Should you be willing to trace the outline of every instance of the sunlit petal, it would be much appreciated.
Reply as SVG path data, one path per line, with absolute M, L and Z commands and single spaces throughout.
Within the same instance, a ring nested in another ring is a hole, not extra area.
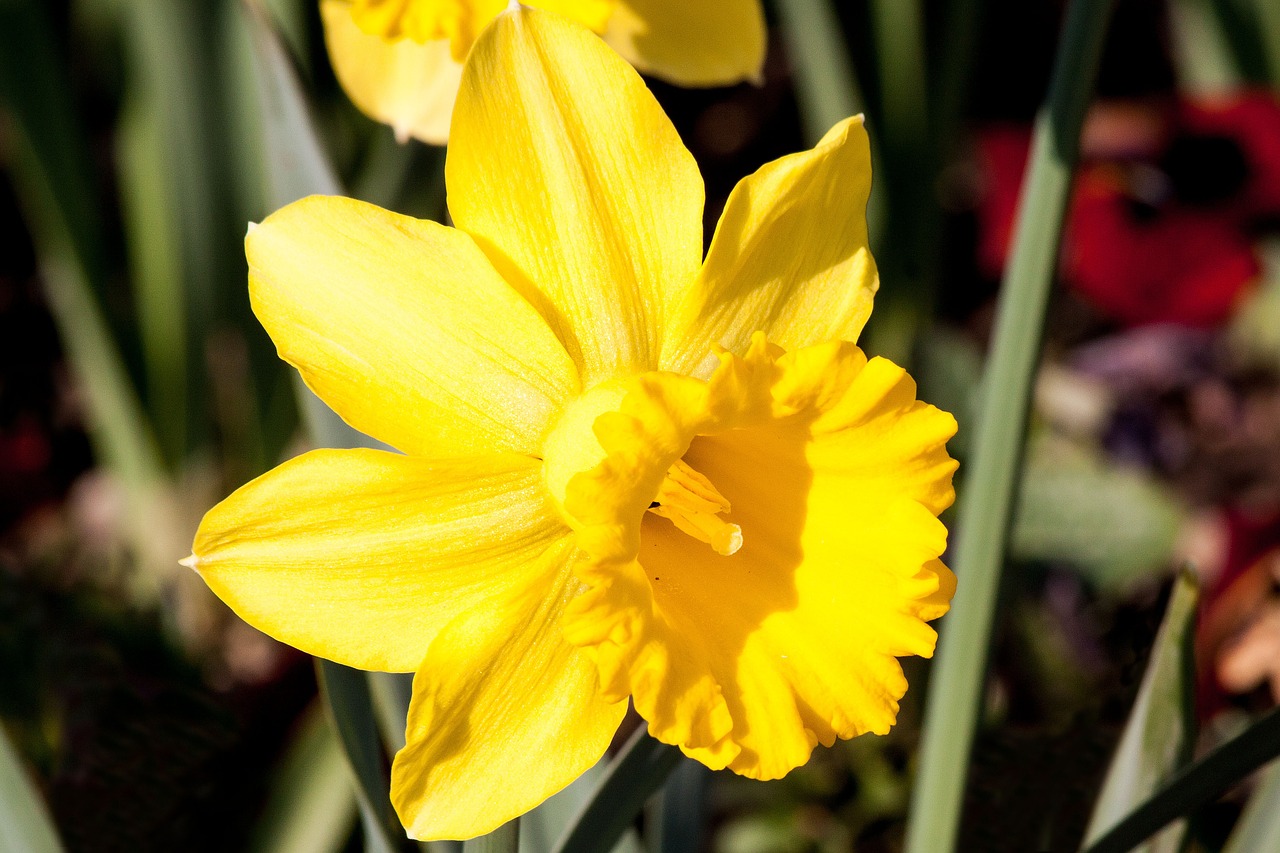
M 595 666 L 582 651 L 565 642 L 558 627 L 559 616 L 578 585 L 567 568 L 569 547 L 561 547 L 561 572 L 494 607 L 484 606 L 466 612 L 440 632 L 416 676 L 408 723 L 407 745 L 395 758 L 392 777 L 393 801 L 410 835 L 419 839 L 466 838 L 489 831 L 526 811 L 570 783 L 602 757 L 627 708 L 626 700 L 604 700 L 599 693 Z
M 577 387 L 576 371 L 560 344 L 532 307 L 501 278 L 466 234 L 434 223 L 402 216 L 351 199 L 312 197 L 283 208 L 252 229 L 246 240 L 252 307 L 286 361 L 297 367 L 308 385 L 352 426 L 405 452 L 441 456 L 505 450 L 534 453 L 553 413 Z
M 196 536 L 191 562 L 216 594 L 251 625 L 306 652 L 366 670 L 415 671 L 436 634 L 460 613 L 479 607 L 494 607 L 561 564 L 568 531 L 555 517 L 545 498 L 537 461 L 514 454 L 441 462 L 371 450 L 319 450 L 295 458 L 241 488 L 205 515 Z
M 587 31 L 549 13 L 523 8 L 502 14 L 477 43 L 469 59 L 457 103 L 446 170 L 451 212 L 457 225 L 472 235 L 505 277 L 524 292 L 547 319 L 578 364 L 586 387 L 617 374 L 656 367 L 666 303 L 694 279 L 701 254 L 702 181 L 695 163 L 644 83 L 615 53 Z
M 865 213 L 871 183 L 870 144 L 860 116 L 837 124 L 814 149 L 772 161 L 738 184 L 730 195 L 699 277 L 670 318 L 663 347 L 662 368 L 680 372 L 709 371 L 708 342 L 717 342 L 734 352 L 744 352 L 752 333 L 763 330 L 772 342 L 789 350 L 828 340 L 856 340 L 869 315 L 879 278 L 869 249 Z

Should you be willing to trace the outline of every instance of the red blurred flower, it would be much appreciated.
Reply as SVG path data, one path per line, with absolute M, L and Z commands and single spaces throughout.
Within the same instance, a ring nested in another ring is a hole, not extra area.
M 1129 327 L 1160 322 L 1207 328 L 1224 322 L 1261 269 L 1253 246 L 1254 230 L 1280 212 L 1280 104 L 1268 94 L 1247 93 L 1214 102 L 1179 100 L 1160 107 L 1132 103 L 1104 105 L 1091 113 L 1062 253 L 1062 278 L 1075 292 L 1109 318 Z M 1018 194 L 1030 144 L 1030 129 L 1023 125 L 985 129 L 979 136 L 979 158 L 986 180 L 979 216 L 978 263 L 985 274 L 998 277 L 1009 249 Z

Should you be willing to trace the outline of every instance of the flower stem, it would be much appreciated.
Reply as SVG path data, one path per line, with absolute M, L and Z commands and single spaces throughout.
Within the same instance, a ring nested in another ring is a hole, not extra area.
M 610 763 L 605 776 L 596 790 L 553 849 L 553 853 L 597 853 L 611 850 L 632 822 L 649 796 L 660 788 L 683 758 L 681 751 L 650 737 L 646 726 L 641 726 L 630 738 L 622 750 Z
M 1014 247 L 1001 290 L 974 455 L 959 516 L 960 534 L 953 562 L 960 582 L 951 613 L 942 623 L 938 657 L 928 693 L 917 786 L 914 790 L 906 844 L 907 853 L 938 853 L 954 849 L 971 748 L 980 713 L 988 655 L 1015 487 L 1021 467 L 1030 394 L 1041 343 L 1047 300 L 1057 259 L 1083 120 L 1093 88 L 1113 0 L 1073 0 L 1069 9 L 1046 104 L 1037 121 L 1032 153 L 1020 205 Z
M 806 139 L 809 144 L 816 143 L 836 122 L 865 110 L 864 101 L 848 49 L 841 36 L 840 23 L 830 0 L 776 0 L 775 5 L 793 76 Z
M 519 834 L 519 818 L 517 817 L 486 835 L 467 841 L 463 847 L 463 853 L 514 853 L 518 850 Z

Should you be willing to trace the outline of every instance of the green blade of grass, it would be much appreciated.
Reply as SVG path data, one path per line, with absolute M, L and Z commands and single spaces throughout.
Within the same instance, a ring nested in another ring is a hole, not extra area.
M 1101 837 L 1083 849 L 1083 853 L 1127 853 L 1177 818 L 1187 815 L 1209 803 L 1262 766 L 1280 755 L 1280 707 L 1255 721 L 1242 733 L 1184 769 L 1164 787 Z
M 30 781 L 4 729 L 0 725 L 0 851 L 11 853 L 61 853 L 63 848 L 43 800 Z
M 204 4 L 187 0 L 131 0 L 120 6 L 131 82 L 146 108 L 157 112 L 164 140 L 159 160 L 150 167 L 164 171 L 170 214 L 176 221 L 183 258 L 183 279 L 173 286 L 185 286 L 185 297 L 194 328 L 208 326 L 216 307 L 217 275 L 224 265 L 212 236 L 218 231 L 213 149 L 216 137 L 211 132 L 203 110 L 208 99 L 201 83 L 208 85 L 202 39 L 206 39 Z
M 1197 611 L 1198 585 L 1193 573 L 1185 570 L 1178 577 L 1132 710 L 1097 799 L 1085 836 L 1085 844 L 1092 843 L 1158 790 L 1189 760 L 1195 737 L 1193 702 L 1195 669 L 1192 651 Z M 1172 828 L 1158 839 L 1159 850 L 1176 850 L 1182 834 L 1181 828 Z
M 1028 175 L 1020 202 L 1014 246 L 998 305 L 991 353 L 984 377 L 986 392 L 958 522 L 959 538 L 953 561 L 960 583 L 949 615 L 942 621 L 938 655 L 927 696 L 919 769 L 908 822 L 907 853 L 944 853 L 955 848 L 971 747 L 980 716 L 987 662 L 1016 485 L 1020 472 L 1032 381 L 1038 361 L 1047 303 L 1057 259 L 1082 124 L 1093 89 L 1103 43 L 1113 5 L 1112 0 L 1072 0 L 1068 13 L 1045 108 L 1037 121 Z

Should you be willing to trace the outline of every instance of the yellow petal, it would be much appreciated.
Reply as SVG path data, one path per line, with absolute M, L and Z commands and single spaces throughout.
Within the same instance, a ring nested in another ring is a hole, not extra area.
M 494 606 L 559 567 L 568 532 L 548 507 L 537 461 L 512 454 L 463 460 L 433 461 L 374 450 L 317 450 L 294 459 L 242 487 L 207 513 L 197 532 L 191 562 L 213 591 L 249 624 L 305 652 L 366 670 L 415 671 L 440 629 L 465 610 Z
M 760 778 L 777 778 L 807 760 L 814 745 L 871 731 L 887 732 L 906 686 L 896 656 L 932 654 L 935 634 L 925 622 L 946 612 L 955 579 L 940 561 L 947 533 L 935 515 L 951 502 L 954 465 L 944 450 L 955 420 L 914 399 L 914 386 L 901 370 L 879 358 L 869 363 L 853 343 L 833 342 L 781 355 L 757 334 L 744 359 L 722 354 L 720 367 L 708 383 L 660 373 L 640 378 L 615 412 L 598 416 L 594 428 L 605 457 L 594 469 L 570 479 L 564 505 L 579 526 L 578 543 L 588 557 L 574 568 L 588 587 L 566 613 L 565 636 L 594 655 L 606 696 L 629 694 L 654 735 L 707 764 Z M 664 471 L 677 459 L 698 475 L 690 481 L 716 500 L 691 506 L 739 532 L 733 548 L 712 548 L 714 538 L 689 534 L 649 506 Z
M 350 99 L 364 113 L 374 120 L 391 126 L 401 143 L 412 137 L 430 144 L 443 145 L 448 141 L 450 120 L 462 70 L 461 64 L 452 58 L 448 39 L 437 39 L 420 43 L 407 38 L 391 41 L 364 31 L 353 21 L 348 0 L 320 0 L 327 47 L 336 76 Z
M 564 641 L 557 622 L 577 586 L 567 567 L 569 548 L 563 548 L 561 574 L 494 607 L 480 607 L 463 614 L 438 635 L 415 678 L 408 722 L 407 745 L 395 757 L 392 774 L 392 800 L 410 835 L 419 839 L 468 838 L 487 832 L 530 809 L 569 784 L 602 756 L 626 711 L 627 701 L 606 701 L 599 695 L 595 667 L 585 654 Z
M 855 341 L 869 316 L 879 277 L 868 246 L 865 210 L 871 183 L 869 142 L 860 116 L 838 123 L 814 149 L 772 161 L 738 184 L 730 195 L 699 277 L 669 321 L 661 367 L 684 373 L 707 370 L 708 340 L 737 353 L 744 351 L 753 332 L 764 331 L 772 342 L 789 350 L 828 340 Z
M 714 2 L 690 2 L 686 0 L 621 0 L 604 34 L 610 45 L 641 71 L 683 86 L 717 86 L 748 80 L 758 83 L 765 55 L 766 31 L 760 0 L 718 0 Z
M 665 303 L 693 280 L 701 254 L 702 183 L 696 165 L 667 118 L 635 72 L 597 37 L 553 14 L 523 7 L 500 15 L 475 45 L 463 75 L 446 167 L 451 212 L 458 227 L 473 235 L 501 273 L 539 308 L 580 367 L 585 388 L 619 374 L 655 367 Z
M 442 456 L 500 451 L 535 452 L 555 410 L 577 390 L 576 373 L 562 346 L 535 310 L 501 278 L 465 233 L 427 221 L 412 219 L 351 199 L 313 197 L 288 205 L 251 230 L 246 240 L 252 307 L 284 359 L 298 368 L 307 384 L 352 426 L 405 452 Z

